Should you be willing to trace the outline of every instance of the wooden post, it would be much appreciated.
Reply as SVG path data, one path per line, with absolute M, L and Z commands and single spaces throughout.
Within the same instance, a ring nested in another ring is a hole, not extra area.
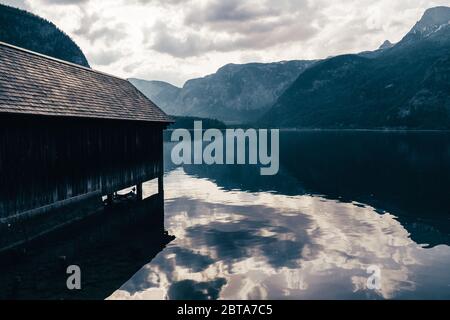
M 163 133 L 161 130 L 160 137 L 159 156 L 159 166 L 158 185 L 158 193 L 162 199 L 163 202 L 164 200 L 164 153 L 163 144 L 164 146 L 163 137 Z
M 163 229 L 164 231 L 164 224 L 165 226 L 164 219 L 164 172 L 161 172 L 158 177 L 158 193 L 157 197 L 159 204 L 160 205 L 162 214 L 161 215 Z
M 143 185 L 142 183 L 138 183 L 136 187 L 137 187 L 136 192 L 137 190 L 137 197 L 138 201 L 143 200 Z
M 110 205 L 113 203 L 114 194 L 108 194 L 107 197 L 107 204 Z
M 162 196 L 164 196 L 164 174 L 162 173 L 161 172 L 158 178 L 158 194 Z

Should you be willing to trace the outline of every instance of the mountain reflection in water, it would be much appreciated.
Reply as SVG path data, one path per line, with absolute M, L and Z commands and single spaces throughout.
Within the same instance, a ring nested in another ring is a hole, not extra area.
M 110 299 L 379 299 L 435 299 L 450 298 L 449 204 L 447 204 L 450 178 L 450 141 L 448 133 L 328 133 L 284 133 L 281 143 L 281 169 L 278 177 L 258 177 L 256 168 L 238 166 L 173 168 L 168 162 L 165 183 L 165 228 L 177 238 L 110 297 Z M 366 271 L 372 264 L 381 268 L 381 290 L 369 290 L 366 285 L 369 275 Z

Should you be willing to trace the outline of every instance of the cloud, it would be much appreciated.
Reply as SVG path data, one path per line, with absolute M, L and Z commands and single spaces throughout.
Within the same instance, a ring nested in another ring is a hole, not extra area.
M 117 41 L 127 37 L 126 25 L 122 23 L 110 23 L 109 22 L 107 26 L 102 20 L 99 15 L 95 13 L 91 14 L 84 11 L 82 17 L 80 21 L 80 25 L 78 29 L 74 30 L 74 33 L 79 36 L 84 37 L 92 43 L 102 39 L 111 42 Z
M 186 5 L 191 1 L 189 0 L 133 0 L 129 1 L 132 2 L 142 4 L 149 4 L 168 5 L 175 5 L 182 4 Z
M 248 21 L 270 16 L 275 13 L 273 9 L 267 6 L 262 6 L 255 3 L 251 3 L 251 1 L 246 2 L 237 0 L 232 0 L 226 1 L 215 0 L 200 4 L 192 7 L 186 17 L 187 24 L 193 23 L 197 24 L 211 22 L 209 23 L 228 22 Z
M 324 58 L 328 56 L 377 49 L 387 38 L 393 42 L 399 41 L 421 16 L 426 8 L 439 5 L 449 5 L 448 0 L 404 0 L 400 1 L 382 0 L 340 0 L 334 1 L 320 0 L 116 0 L 5 0 L 1 2 L 31 11 L 53 22 L 73 38 L 86 54 L 93 67 L 124 77 L 141 77 L 157 80 L 170 81 L 179 86 L 189 79 L 212 73 L 225 64 L 250 62 L 250 57 L 254 57 L 256 62 L 266 62 L 283 60 Z
M 448 257 L 449 248 L 437 248 L 425 250 L 411 239 L 407 230 L 389 213 L 381 215 L 373 208 L 318 197 L 302 196 L 290 196 L 261 192 L 257 194 L 224 188 L 209 180 L 190 176 L 180 170 L 171 172 L 165 179 L 168 203 L 165 209 L 166 227 L 177 239 L 150 263 L 144 267 L 126 284 L 109 299 L 123 299 L 210 298 L 251 300 L 256 299 L 332 299 L 338 297 L 342 299 L 402 299 L 408 296 L 409 291 L 423 292 L 420 287 L 428 280 L 414 276 L 428 271 L 431 260 Z M 367 268 L 370 264 L 378 266 L 382 269 L 381 289 L 376 291 L 367 290 Z
M 292 10 L 292 5 L 276 6 L 260 5 L 233 0 L 227 2 L 215 0 L 206 4 L 190 7 L 184 18 L 183 25 L 184 33 L 179 33 L 176 29 L 168 27 L 166 23 L 160 21 L 154 24 L 151 30 L 153 34 L 153 42 L 149 47 L 158 52 L 171 55 L 175 57 L 186 57 L 197 56 L 211 52 L 226 52 L 244 50 L 257 50 L 271 48 L 281 44 L 292 43 L 312 38 L 320 31 L 319 26 L 326 18 L 319 14 L 311 15 L 313 8 L 305 3 L 303 8 L 298 6 L 297 10 Z
M 26 4 L 24 0 L 2 0 L 1 3 L 2 4 L 25 10 L 28 10 L 29 8 L 27 4 Z
M 91 0 L 43 0 L 43 3 L 51 5 L 80 5 L 86 3 Z
M 93 64 L 101 66 L 108 66 L 122 58 L 124 54 L 120 51 L 102 50 L 101 51 L 97 51 L 91 54 L 90 56 L 90 60 Z
M 211 40 L 204 38 L 200 35 L 193 32 L 189 32 L 183 35 L 179 36 L 177 34 L 174 30 L 169 29 L 163 22 L 159 21 L 152 28 L 149 32 L 153 33 L 153 41 L 149 46 L 149 48 L 161 53 L 166 53 L 175 57 L 182 57 L 180 58 L 195 56 L 214 49 L 214 44 Z

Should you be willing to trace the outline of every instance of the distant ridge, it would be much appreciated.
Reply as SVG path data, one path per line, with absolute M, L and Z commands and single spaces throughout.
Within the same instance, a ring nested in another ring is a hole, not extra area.
M 176 116 L 186 116 L 216 119 L 231 124 L 253 122 L 264 112 L 270 108 L 276 100 L 295 80 L 301 73 L 314 63 L 314 61 L 293 61 L 266 63 L 228 64 L 220 68 L 216 73 L 200 78 L 187 81 L 181 89 L 167 83 L 159 81 L 148 81 L 136 79 L 129 79 L 133 84 L 167 113 Z
M 426 11 L 422 18 L 400 42 L 390 47 L 367 53 L 356 55 L 351 54 L 334 57 L 317 63 L 304 71 L 261 119 L 259 125 L 284 128 L 347 129 L 446 129 L 450 129 L 450 7 L 436 7 Z

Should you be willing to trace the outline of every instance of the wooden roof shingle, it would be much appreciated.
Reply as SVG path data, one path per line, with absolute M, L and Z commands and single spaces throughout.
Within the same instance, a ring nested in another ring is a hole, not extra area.
M 87 68 L 19 48 L 0 42 L 0 113 L 9 113 L 54 116 L 91 118 L 159 122 L 172 122 L 172 119 L 139 91 L 128 81 Z

